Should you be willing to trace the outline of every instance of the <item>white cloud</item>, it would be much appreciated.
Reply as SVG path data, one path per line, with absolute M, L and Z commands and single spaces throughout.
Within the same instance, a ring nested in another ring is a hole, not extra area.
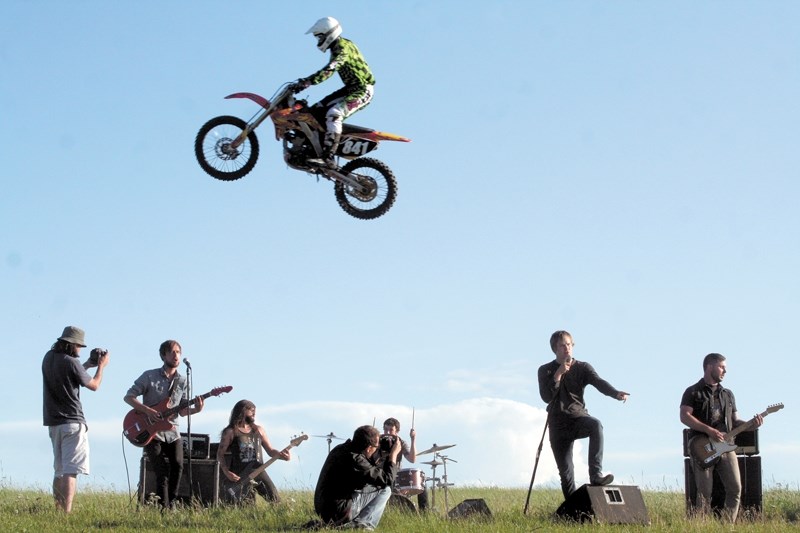
M 455 446 L 441 452 L 448 460 L 448 481 L 460 486 L 525 486 L 529 483 L 544 422 L 545 411 L 517 401 L 492 398 L 477 398 L 414 410 L 418 452 L 428 449 L 434 444 Z M 401 421 L 401 435 L 407 440 L 412 418 L 412 408 L 404 405 L 343 402 L 305 402 L 281 405 L 271 405 L 254 400 L 258 406 L 258 419 L 266 428 L 274 447 L 284 447 L 293 436 L 302 432 L 323 436 L 332 432 L 343 440 L 334 440 L 335 445 L 350 437 L 355 428 L 363 424 L 381 426 L 384 419 L 393 416 Z M 126 485 L 124 462 L 118 443 L 121 435 L 121 420 L 90 421 L 90 441 L 92 449 L 92 484 L 113 484 L 119 487 Z M 324 437 L 313 437 L 293 451 L 293 461 L 273 465 L 271 472 L 277 483 L 286 487 L 312 489 L 327 452 L 328 445 Z M 46 481 L 51 474 L 49 460 L 44 459 L 31 470 L 18 462 L 3 462 L 0 474 L 3 480 L 25 485 Z M 209 433 L 213 441 L 217 441 L 220 430 L 226 425 L 229 411 L 210 408 L 208 403 L 203 412 L 193 417 L 193 433 Z M 537 484 L 557 485 L 557 473 L 546 441 L 537 472 Z M 49 447 L 46 429 L 37 424 L 16 423 L 12 429 L 7 423 L 1 427 L 13 430 Z M 138 449 L 126 443 L 125 452 L 132 480 L 138 476 Z M 3 458 L 15 457 L 19 445 L 6 439 L 0 445 Z M 429 477 L 431 468 L 419 462 L 434 460 L 434 454 L 420 456 L 415 467 L 422 467 Z M 586 471 L 580 455 L 581 447 L 576 445 L 576 472 Z M 443 476 L 442 467 L 437 467 L 437 476 Z M 100 470 L 112 468 L 117 475 Z M 186 419 L 181 419 L 184 432 Z
M 448 371 L 445 375 L 445 386 L 448 391 L 456 393 L 469 394 L 473 396 L 492 396 L 496 394 L 501 394 L 507 397 L 516 394 L 528 396 L 532 385 L 531 376 L 533 371 L 529 361 L 513 360 L 501 362 L 490 370 L 484 369 L 458 369 Z
M 312 490 L 329 447 L 324 436 L 332 432 L 339 438 L 331 442 L 332 447 L 352 436 L 353 429 L 364 424 L 381 426 L 384 419 L 395 416 L 401 423 L 401 436 L 407 440 L 413 414 L 418 451 L 429 449 L 433 444 L 454 446 L 440 452 L 448 458 L 447 469 L 448 481 L 460 486 L 528 487 L 545 421 L 545 410 L 524 403 L 506 399 L 481 397 L 415 409 L 411 405 L 370 403 L 313 401 L 277 405 L 253 396 L 258 408 L 258 419 L 266 428 L 274 447 L 285 447 L 292 437 L 302 432 L 312 436 L 292 452 L 292 461 L 275 463 L 269 471 L 280 488 Z M 618 436 L 606 434 L 605 462 L 620 482 L 658 489 L 683 490 L 683 457 L 673 443 L 619 441 Z M 46 429 L 37 421 L 0 423 L 2 434 L 14 434 L 16 439 L 0 439 L 0 484 L 47 487 L 51 475 L 50 444 Z M 93 475 L 80 483 L 105 488 L 126 489 L 129 474 L 135 489 L 140 450 L 127 443 L 121 448 L 121 419 L 89 420 Z M 762 445 L 765 485 L 775 484 L 796 485 L 795 470 L 785 468 L 799 448 L 796 442 Z M 216 408 L 209 402 L 203 412 L 192 418 L 193 433 L 208 433 L 215 442 L 229 417 L 229 410 Z M 546 436 L 536 474 L 536 486 L 559 487 L 558 474 Z M 576 441 L 574 452 L 577 485 L 588 482 L 586 459 L 587 440 Z M 431 467 L 421 463 L 434 459 L 433 454 L 419 456 L 416 466 L 430 477 Z M 24 443 L 26 459 L 20 461 L 20 442 Z M 437 467 L 436 476 L 443 476 L 442 467 Z M 187 429 L 185 417 L 181 421 L 183 432 Z

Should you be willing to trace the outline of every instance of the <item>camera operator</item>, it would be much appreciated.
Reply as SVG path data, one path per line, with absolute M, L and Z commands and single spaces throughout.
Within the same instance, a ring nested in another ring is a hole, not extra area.
M 104 370 L 110 359 L 108 351 L 98 348 L 92 349 L 88 360 L 81 364 L 79 360 L 80 350 L 86 347 L 84 329 L 67 325 L 61 335 L 45 355 L 42 362 L 43 392 L 43 424 L 48 427 L 54 456 L 54 474 L 52 487 L 56 508 L 70 514 L 77 489 L 77 478 L 79 474 L 90 474 L 90 451 L 88 437 L 88 428 L 80 396 L 80 387 L 97 392 L 103 379 Z M 86 371 L 91 368 L 96 368 L 93 378 Z
M 361 426 L 355 430 L 352 438 L 334 448 L 329 454 L 321 470 L 315 491 L 314 500 L 315 511 L 325 523 L 329 525 L 368 529 L 376 528 L 381 518 L 391 493 L 391 488 L 397 472 L 397 460 L 401 450 L 399 439 L 392 441 L 381 441 L 379 431 L 371 426 Z M 378 453 L 382 448 L 387 451 Z

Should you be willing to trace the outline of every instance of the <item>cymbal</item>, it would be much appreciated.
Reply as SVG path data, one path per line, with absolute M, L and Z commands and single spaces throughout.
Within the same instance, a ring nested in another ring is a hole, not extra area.
M 312 435 L 313 437 L 317 437 L 330 439 L 345 440 L 342 438 L 337 436 L 332 432 L 326 435 Z
M 455 446 L 455 444 L 451 445 L 438 445 L 434 443 L 434 444 L 430 449 L 420 452 L 419 452 L 415 455 L 423 455 L 425 454 L 438 452 Z
M 443 464 L 444 463 L 435 460 L 431 461 L 421 462 L 421 464 L 425 464 L 433 466 L 438 466 Z

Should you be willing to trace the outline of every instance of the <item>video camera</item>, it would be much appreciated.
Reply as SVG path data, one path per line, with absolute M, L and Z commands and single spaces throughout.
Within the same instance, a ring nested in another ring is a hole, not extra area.
M 399 437 L 395 435 L 387 435 L 385 434 L 380 436 L 379 443 L 379 453 L 383 456 L 388 456 L 394 446 L 396 441 Z

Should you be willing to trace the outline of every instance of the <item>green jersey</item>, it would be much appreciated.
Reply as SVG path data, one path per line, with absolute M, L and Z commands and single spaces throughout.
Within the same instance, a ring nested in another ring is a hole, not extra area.
M 356 45 L 350 40 L 340 37 L 330 46 L 331 58 L 328 64 L 307 79 L 313 86 L 329 79 L 337 70 L 349 93 L 365 90 L 366 85 L 375 85 L 375 79 L 367 63 Z

